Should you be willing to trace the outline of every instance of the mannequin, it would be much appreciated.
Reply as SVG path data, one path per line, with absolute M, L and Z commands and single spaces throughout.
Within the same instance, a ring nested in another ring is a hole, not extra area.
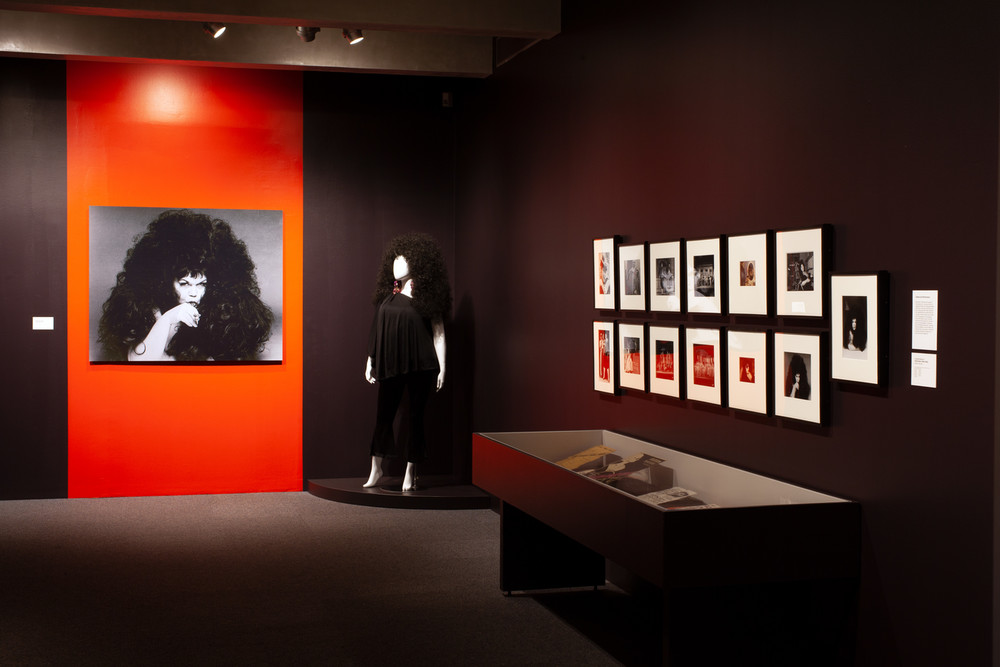
M 443 316 L 450 307 L 450 292 L 443 260 L 432 239 L 425 235 L 413 234 L 396 238 L 385 252 L 374 299 L 378 305 L 370 336 L 365 378 L 370 384 L 379 383 L 378 411 L 371 446 L 371 472 L 363 487 L 370 488 L 378 485 L 383 476 L 383 460 L 394 453 L 395 445 L 393 422 L 404 392 L 410 395 L 409 444 L 406 453 L 407 464 L 402 485 L 403 492 L 415 491 L 417 485 L 416 464 L 424 455 L 423 410 L 431 393 L 442 388 L 445 375 L 445 339 Z M 392 291 L 386 289 L 388 275 L 392 275 Z

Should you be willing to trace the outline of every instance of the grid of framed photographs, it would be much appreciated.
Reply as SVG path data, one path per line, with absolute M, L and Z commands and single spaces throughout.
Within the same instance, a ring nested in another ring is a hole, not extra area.
M 595 390 L 618 395 L 624 389 L 695 401 L 753 413 L 823 424 L 827 421 L 826 380 L 884 386 L 888 361 L 887 351 L 888 275 L 884 272 L 857 274 L 827 273 L 832 227 L 823 226 L 806 229 L 712 237 L 704 239 L 622 244 L 619 236 L 594 240 L 595 302 L 596 309 L 648 313 L 646 320 L 669 319 L 689 313 L 698 317 L 687 325 L 662 321 L 618 321 L 608 314 L 594 322 Z M 748 327 L 739 316 L 781 319 Z M 713 315 L 734 317 L 707 325 Z M 795 331 L 781 331 L 793 323 Z

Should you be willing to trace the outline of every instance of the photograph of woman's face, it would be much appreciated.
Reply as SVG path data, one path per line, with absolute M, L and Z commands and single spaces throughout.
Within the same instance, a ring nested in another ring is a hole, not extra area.
M 173 284 L 178 304 L 187 303 L 197 306 L 200 302 L 206 291 L 207 287 L 207 278 L 202 273 L 194 274 L 188 273 L 187 275 L 175 280 Z
M 90 362 L 95 363 L 170 362 L 183 363 L 225 362 L 232 363 L 274 362 L 282 360 L 283 213 L 276 210 L 91 206 L 90 211 Z

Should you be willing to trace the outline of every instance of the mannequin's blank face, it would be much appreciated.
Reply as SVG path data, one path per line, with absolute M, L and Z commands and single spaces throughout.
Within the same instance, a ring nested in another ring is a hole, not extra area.
M 397 256 L 394 261 L 393 266 L 394 278 L 398 280 L 408 275 L 409 273 L 409 269 L 407 261 L 403 256 Z

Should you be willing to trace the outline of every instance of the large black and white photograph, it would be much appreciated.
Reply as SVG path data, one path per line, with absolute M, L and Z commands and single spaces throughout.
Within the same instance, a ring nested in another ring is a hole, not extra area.
M 645 311 L 647 307 L 646 290 L 646 244 L 619 245 L 619 272 L 621 284 L 621 291 L 619 297 L 620 308 L 624 310 Z
M 721 250 L 722 237 L 709 239 L 688 241 L 686 245 L 687 291 L 688 312 L 714 313 L 722 314 L 722 273 Z
M 831 274 L 831 375 L 832 379 L 872 384 L 882 384 L 885 371 L 879 357 L 884 355 L 884 350 L 880 342 L 880 317 L 884 317 L 883 309 L 878 306 L 887 293 L 888 274 L 880 272 L 868 274 Z
M 822 317 L 824 301 L 823 286 L 824 265 L 823 256 L 828 232 L 822 226 L 812 229 L 785 231 L 780 231 L 775 234 L 776 293 L 777 313 L 780 316 Z
M 820 336 L 813 334 L 798 334 L 774 333 L 774 402 L 776 415 L 822 424 L 822 391 L 823 387 L 820 368 Z
M 651 311 L 668 312 L 680 312 L 682 291 L 680 250 L 682 241 L 650 243 L 648 249 L 650 272 L 649 307 Z
M 275 362 L 282 361 L 283 219 L 281 210 L 202 209 L 91 206 L 89 224 L 89 312 L 90 362 L 95 363 L 123 363 L 158 362 L 191 363 L 219 362 L 238 363 Z

